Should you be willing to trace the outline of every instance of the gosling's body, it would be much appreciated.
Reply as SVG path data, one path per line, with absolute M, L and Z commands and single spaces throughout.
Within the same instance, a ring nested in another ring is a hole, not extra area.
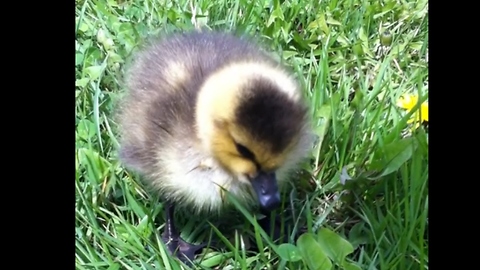
M 202 144 L 200 137 L 209 135 L 199 127 L 199 120 L 208 129 L 209 121 L 201 118 L 209 117 L 196 110 L 208 110 L 215 105 L 230 107 L 234 106 L 228 98 L 221 95 L 229 96 L 228 84 L 240 85 L 242 81 L 263 77 L 278 84 L 278 89 L 295 102 L 301 102 L 301 92 L 293 77 L 282 67 L 268 55 L 253 44 L 226 34 L 216 33 L 192 33 L 173 36 L 158 43 L 154 43 L 147 49 L 139 53 L 126 78 L 126 85 L 130 92 L 123 105 L 122 114 L 123 131 L 121 157 L 127 166 L 140 172 L 151 186 L 160 192 L 165 199 L 196 210 L 219 211 L 225 203 L 220 186 L 225 188 L 248 204 L 256 201 L 248 182 L 224 169 L 212 155 L 208 145 Z M 299 135 L 300 142 L 286 158 L 284 163 L 277 172 L 277 179 L 281 183 L 287 180 L 286 173 L 303 157 L 309 145 L 307 127 L 305 123 L 305 131 Z M 207 83 L 227 84 L 224 88 L 215 88 L 213 92 L 203 86 L 212 75 L 219 77 Z M 196 104 L 201 99 L 206 101 L 202 104 Z M 290 108 L 284 108 L 287 113 Z
M 167 201 L 167 227 L 164 237 L 171 251 L 178 249 L 189 259 L 193 259 L 193 253 L 200 247 L 190 245 L 181 239 L 173 224 L 173 207 L 180 206 L 199 212 L 219 212 L 227 203 L 222 188 L 227 190 L 248 207 L 260 202 L 261 207 L 269 211 L 279 204 L 278 187 L 288 180 L 288 173 L 304 157 L 310 146 L 311 140 L 307 106 L 303 103 L 301 89 L 293 75 L 256 44 L 229 34 L 209 32 L 194 32 L 172 35 L 160 40 L 155 40 L 138 52 L 126 74 L 127 95 L 121 104 L 120 119 L 121 142 L 120 157 L 126 167 L 140 173 L 145 181 Z

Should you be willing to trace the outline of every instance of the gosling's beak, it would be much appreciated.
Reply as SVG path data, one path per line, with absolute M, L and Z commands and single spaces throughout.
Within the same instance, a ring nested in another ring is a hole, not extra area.
M 252 179 L 252 185 L 258 197 L 260 203 L 260 207 L 262 211 L 270 212 L 276 208 L 280 205 L 280 196 L 279 192 L 275 173 L 266 173 L 261 171 L 256 177 Z

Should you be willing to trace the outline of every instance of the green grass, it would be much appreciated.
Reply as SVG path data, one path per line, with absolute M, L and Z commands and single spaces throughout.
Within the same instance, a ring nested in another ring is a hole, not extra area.
M 146 36 L 167 30 L 191 30 L 195 24 L 215 29 L 234 30 L 254 34 L 265 42 L 302 76 L 306 95 L 311 103 L 318 140 L 312 151 L 311 162 L 305 164 L 294 180 L 294 188 L 285 194 L 285 219 L 295 226 L 287 232 L 296 232 L 301 227 L 306 227 L 310 234 L 289 245 L 277 245 L 265 240 L 251 213 L 243 211 L 247 216 L 232 214 L 232 218 L 208 221 L 203 217 L 194 217 L 182 212 L 177 216 L 184 239 L 196 242 L 216 240 L 223 244 L 223 249 L 205 249 L 201 265 L 208 269 L 330 269 L 317 266 L 330 250 L 346 252 L 346 264 L 330 259 L 335 267 L 351 269 L 402 269 L 428 269 L 428 132 L 422 127 L 414 131 L 407 122 L 409 115 L 395 104 L 403 93 L 418 94 L 422 101 L 428 99 L 428 28 L 427 1 L 372 1 L 350 0 L 314 1 L 269 1 L 233 0 L 163 1 L 141 0 L 121 1 L 107 0 L 85 1 L 76 0 L 76 269 L 183 269 L 180 264 L 168 256 L 157 233 L 163 230 L 163 206 L 158 200 L 145 192 L 137 176 L 125 171 L 117 159 L 116 123 L 111 116 L 122 89 L 121 82 L 123 67 L 133 50 Z M 391 43 L 385 40 L 392 36 Z M 195 12 L 192 19 L 192 5 Z

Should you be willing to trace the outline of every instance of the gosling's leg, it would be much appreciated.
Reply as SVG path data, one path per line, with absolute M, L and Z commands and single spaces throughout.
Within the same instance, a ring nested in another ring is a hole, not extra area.
M 262 212 L 266 217 L 258 221 L 260 226 L 271 238 L 274 242 L 279 241 L 282 243 L 286 243 L 288 242 L 288 238 L 289 236 L 285 233 L 288 229 L 284 226 L 284 233 L 282 234 L 281 220 L 279 216 L 273 216 L 272 212 L 262 211 Z M 272 218 L 274 218 L 273 222 Z
M 259 224 L 262 228 L 271 238 L 275 242 L 288 243 L 290 235 L 288 233 L 290 229 L 288 224 L 284 224 L 283 233 L 282 232 L 282 224 L 280 215 L 274 216 L 271 212 L 265 211 L 261 211 L 266 217 L 261 220 L 259 220 Z M 300 235 L 306 232 L 306 229 L 302 228 L 294 235 L 294 241 L 296 241 Z M 272 222 L 272 218 L 274 219 Z
M 200 250 L 206 246 L 206 244 L 195 245 L 185 242 L 180 236 L 179 232 L 175 226 L 174 217 L 174 205 L 166 202 L 166 227 L 164 233 L 162 234 L 162 238 L 166 245 L 171 255 L 175 256 L 187 264 L 190 264 L 190 261 L 193 261 L 195 256 Z

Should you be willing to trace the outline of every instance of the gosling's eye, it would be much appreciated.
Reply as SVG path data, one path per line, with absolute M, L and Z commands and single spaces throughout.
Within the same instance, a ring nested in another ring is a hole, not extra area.
M 248 159 L 253 160 L 255 157 L 255 155 L 246 147 L 241 144 L 237 143 L 235 143 L 236 148 L 239 153 L 244 157 Z

